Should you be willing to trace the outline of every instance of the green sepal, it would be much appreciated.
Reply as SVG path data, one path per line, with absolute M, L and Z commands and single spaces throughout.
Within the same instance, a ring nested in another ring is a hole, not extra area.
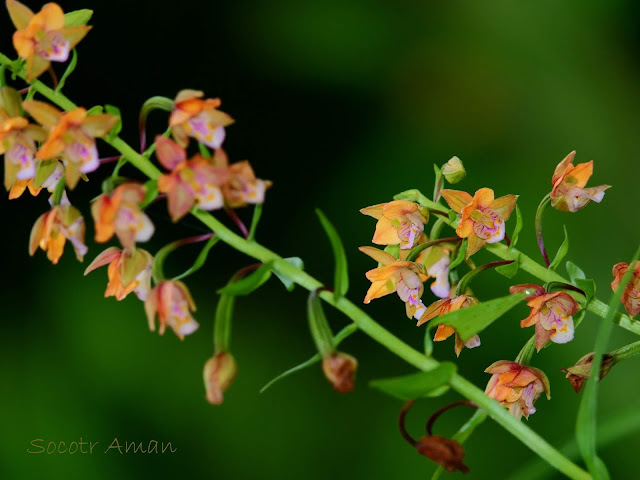
M 448 384 L 456 373 L 457 369 L 456 365 L 450 362 L 442 362 L 434 369 L 429 371 L 416 373 L 398 377 L 372 380 L 369 385 L 391 396 L 404 401 L 425 397 L 440 395 L 446 392 Z
M 93 14 L 93 10 L 87 9 L 79 9 L 81 10 L 72 11 L 64 14 L 65 22 L 65 27 L 78 26 L 82 26 L 87 24 L 90 20 Z

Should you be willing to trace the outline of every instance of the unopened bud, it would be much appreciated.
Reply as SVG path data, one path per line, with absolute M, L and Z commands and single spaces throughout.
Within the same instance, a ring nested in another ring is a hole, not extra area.
M 448 183 L 453 184 L 457 183 L 464 179 L 466 175 L 466 171 L 460 159 L 456 155 L 443 165 L 442 172 L 445 178 Z
M 462 463 L 465 453 L 463 448 L 456 440 L 434 435 L 420 438 L 415 445 L 418 452 L 440 465 L 448 471 L 452 472 L 456 470 L 460 470 L 464 473 L 468 472 L 468 467 Z
M 570 382 L 575 392 L 577 393 L 582 389 L 584 381 L 590 378 L 590 374 L 593 362 L 594 352 L 582 356 L 575 365 L 571 367 L 561 370 L 566 373 L 566 377 Z M 600 369 L 599 381 L 608 374 L 610 370 L 615 363 L 614 355 L 606 354 L 602 358 L 602 363 Z
M 353 357 L 347 354 L 340 352 L 336 352 L 324 358 L 322 364 L 322 368 L 325 376 L 337 392 L 342 393 L 347 393 L 351 391 L 355 388 L 355 373 L 357 369 L 357 360 Z
M 229 387 L 232 383 L 237 373 L 237 367 L 233 356 L 227 352 L 219 352 L 207 361 L 204 367 L 203 376 L 207 401 L 212 404 L 218 405 L 223 403 L 223 394 Z

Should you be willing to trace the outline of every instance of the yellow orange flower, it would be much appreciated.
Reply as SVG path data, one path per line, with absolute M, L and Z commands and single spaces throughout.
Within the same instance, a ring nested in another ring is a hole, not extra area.
M 419 315 L 424 311 L 424 306 L 420 299 L 424 290 L 423 283 L 428 278 L 424 266 L 414 262 L 398 260 L 388 253 L 372 247 L 359 247 L 359 250 L 379 262 L 381 266 L 367 272 L 366 276 L 372 283 L 363 301 L 366 305 L 372 300 L 396 292 L 402 301 L 406 303 L 408 317 Z
M 417 327 L 436 317 L 464 308 L 477 304 L 478 300 L 475 297 L 467 295 L 459 295 L 457 297 L 442 299 L 435 302 L 426 308 L 418 320 Z M 455 338 L 454 351 L 458 357 L 464 347 L 470 348 L 474 348 L 481 345 L 479 335 L 474 335 L 465 342 L 461 339 L 453 327 L 443 324 L 439 324 L 433 339 L 435 341 L 444 341 L 455 333 Z
M 446 189 L 440 192 L 452 209 L 461 215 L 460 223 L 455 231 L 460 238 L 468 238 L 467 258 L 479 250 L 487 243 L 495 243 L 501 241 L 505 235 L 505 224 L 515 207 L 517 195 L 508 195 L 495 199 L 493 190 L 488 188 L 481 188 L 472 196 L 466 192 Z
M 257 178 L 249 162 L 245 160 L 234 163 L 230 165 L 226 154 L 223 149 L 217 149 L 214 154 L 213 159 L 213 164 L 219 168 L 225 169 L 228 175 L 227 179 L 222 185 L 222 192 L 225 202 L 229 207 L 233 208 L 245 206 L 249 204 L 257 204 L 264 203 L 266 190 L 271 187 L 272 182 L 268 180 L 264 180 Z
M 547 293 L 542 286 L 534 284 L 522 284 L 510 287 L 509 291 L 513 294 L 526 292 L 530 294 L 526 299 L 531 310 L 529 316 L 520 322 L 521 327 L 525 328 L 535 324 L 536 348 L 539 352 L 549 340 L 559 344 L 570 342 L 573 338 L 574 332 L 573 315 L 580 310 L 579 304 L 567 292 L 555 292 Z
M 7 0 L 6 4 L 11 18 L 17 30 L 13 36 L 13 44 L 19 56 L 26 60 L 26 67 L 27 81 L 31 82 L 49 68 L 51 62 L 64 62 L 68 59 L 70 51 L 81 41 L 91 28 L 85 25 L 77 26 L 65 26 L 65 18 L 63 10 L 56 3 L 49 3 L 43 6 L 40 12 L 35 14 L 26 6 L 14 0 Z
M 150 330 L 155 331 L 156 325 L 155 320 L 157 315 L 159 326 L 159 334 L 163 335 L 167 326 L 173 329 L 176 335 L 181 339 L 186 335 L 193 333 L 199 326 L 190 313 L 196 310 L 195 304 L 186 286 L 181 281 L 164 281 L 155 286 L 149 293 L 145 301 L 145 308 Z
M 36 142 L 43 142 L 46 138 L 46 132 L 41 127 L 30 124 L 27 119 L 22 117 L 21 98 L 17 91 L 9 87 L 1 87 L 0 92 L 0 155 L 5 154 L 5 187 L 8 191 L 16 181 L 26 181 L 36 177 L 37 163 L 34 157 L 36 153 Z
M 52 161 L 40 163 L 38 172 L 42 171 L 44 180 L 40 182 L 37 178 L 41 175 L 36 172 L 36 177 L 25 180 L 16 180 L 11 187 L 9 194 L 9 200 L 18 198 L 28 189 L 32 196 L 37 196 L 44 187 L 49 193 L 53 193 L 58 182 L 64 175 L 64 167 L 56 160 Z M 60 204 L 68 204 L 68 199 L 64 193 Z
M 78 260 L 81 262 L 88 249 L 84 244 L 85 224 L 81 214 L 77 209 L 70 205 L 59 205 L 54 207 L 49 211 L 38 218 L 33 227 L 31 233 L 29 247 L 29 252 L 33 257 L 38 247 L 47 252 L 47 256 L 53 264 L 57 264 L 63 252 L 66 240 L 69 240 L 73 245 Z
M 129 249 L 133 248 L 136 242 L 144 242 L 149 240 L 154 232 L 154 227 L 148 216 L 141 211 L 139 205 L 145 199 L 145 190 L 143 186 L 135 183 L 119 185 L 110 195 L 103 194 L 93 203 L 91 208 L 96 230 L 95 240 L 99 243 L 107 242 L 115 234 L 124 248 Z
M 110 247 L 97 256 L 87 268 L 83 274 L 86 275 L 97 268 L 108 264 L 108 283 L 104 297 L 114 296 L 119 301 L 123 299 L 133 291 L 140 300 L 145 300 L 151 288 L 151 271 L 153 260 L 152 255 L 145 250 L 139 248 L 132 251 L 125 251 L 114 247 Z
M 169 123 L 173 135 L 177 143 L 183 147 L 187 146 L 189 137 L 195 138 L 199 142 L 211 148 L 216 149 L 220 148 L 225 138 L 225 127 L 231 125 L 234 121 L 231 116 L 217 109 L 222 103 L 219 98 L 203 100 L 204 92 L 192 90 L 181 90 L 174 100 L 174 109 L 170 116 Z
M 552 178 L 552 182 L 551 203 L 554 208 L 564 211 L 575 212 L 586 206 L 590 201 L 601 202 L 604 196 L 605 190 L 611 187 L 608 185 L 603 185 L 595 187 L 585 188 L 586 184 L 593 173 L 593 161 L 591 161 L 574 166 L 572 162 L 577 152 L 572 151 L 557 165 Z
M 168 193 L 168 209 L 173 221 L 177 221 L 189 212 L 195 203 L 204 210 L 214 210 L 223 207 L 223 199 L 221 186 L 228 177 L 228 173 L 223 169 L 213 165 L 212 160 L 197 154 L 187 161 L 187 151 L 171 140 L 162 136 L 157 136 L 155 141 L 156 145 L 156 154 L 161 164 L 172 173 L 162 175 L 158 180 L 158 192 Z
M 450 256 L 453 246 L 446 243 L 442 243 L 431 246 L 420 252 L 415 262 L 425 266 L 428 277 L 436 279 L 430 286 L 431 291 L 437 296 L 441 298 L 448 298 L 450 294 L 449 272 Z M 428 238 L 423 233 L 415 246 L 428 242 Z M 406 258 L 402 252 L 409 252 L 406 250 L 400 250 L 400 259 Z
M 417 204 L 406 200 L 397 200 L 386 203 L 375 205 L 361 209 L 360 212 L 378 220 L 372 242 L 379 245 L 395 245 L 399 244 L 401 249 L 410 249 L 414 247 L 422 234 L 424 229 L 424 224 L 428 222 L 428 211 Z
M 527 418 L 536 411 L 533 404 L 543 391 L 550 400 L 550 391 L 549 382 L 546 376 L 541 370 L 510 361 L 503 360 L 493 363 L 484 372 L 492 374 L 485 391 L 488 396 L 498 401 L 509 410 L 509 413 L 519 420 L 523 415 Z
M 83 108 L 77 108 L 68 112 L 64 113 L 52 106 L 42 102 L 30 100 L 23 103 L 23 108 L 42 125 L 49 129 L 49 136 L 36 154 L 36 158 L 43 160 L 53 159 L 61 156 L 65 166 L 67 187 L 71 188 L 75 187 L 81 175 L 94 171 L 99 167 L 99 161 L 95 138 L 104 136 L 114 127 L 118 120 L 116 116 L 108 114 L 87 115 L 87 111 Z
M 620 301 L 622 302 L 628 314 L 633 317 L 640 313 L 640 261 L 636 261 L 634 265 L 633 272 L 629 281 L 624 288 Z M 627 263 L 622 262 L 614 265 L 612 272 L 614 278 L 611 284 L 612 291 L 615 291 L 630 267 Z

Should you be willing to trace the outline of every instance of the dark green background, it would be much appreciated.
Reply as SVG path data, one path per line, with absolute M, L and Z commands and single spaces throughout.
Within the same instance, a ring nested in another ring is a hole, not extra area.
M 342 234 L 350 263 L 352 300 L 363 299 L 368 284 L 363 274 L 373 263 L 355 248 L 370 243 L 375 221 L 358 213 L 359 208 L 388 200 L 399 191 L 410 188 L 432 190 L 432 166 L 458 154 L 470 173 L 460 188 L 470 191 L 489 185 L 498 195 L 517 193 L 526 224 L 519 246 L 537 260 L 532 222 L 537 203 L 548 191 L 554 166 L 574 148 L 579 162 L 596 160 L 592 185 L 611 183 L 604 202 L 572 215 L 551 210 L 544 223 L 549 250 L 556 251 L 566 224 L 572 244 L 568 257 L 596 279 L 602 300 L 609 296 L 612 264 L 629 259 L 638 241 L 638 148 L 639 64 L 638 7 L 631 1 L 589 2 L 496 2 L 262 1 L 200 2 L 185 0 L 169 3 L 146 1 L 63 2 L 64 9 L 95 8 L 92 31 L 79 47 L 79 64 L 65 91 L 80 105 L 115 104 L 123 110 L 125 139 L 136 142 L 136 113 L 147 96 L 174 96 L 181 88 L 196 88 L 223 99 L 223 108 L 238 120 L 228 131 L 226 146 L 233 160 L 249 158 L 260 176 L 274 180 L 257 238 L 282 255 L 304 257 L 308 272 L 330 284 L 333 256 L 312 209 L 322 208 Z M 199 331 L 181 343 L 171 332 L 162 337 L 148 331 L 141 303 L 132 297 L 120 303 L 101 297 L 107 281 L 105 269 L 83 278 L 83 268 L 103 247 L 93 244 L 83 265 L 78 263 L 69 249 L 58 266 L 50 265 L 41 251 L 29 259 L 26 247 L 32 223 L 47 208 L 45 196 L 0 202 L 3 215 L 1 317 L 0 478 L 144 478 L 173 476 L 223 479 L 428 478 L 435 466 L 404 443 L 395 426 L 400 403 L 367 388 L 370 379 L 411 372 L 411 368 L 359 333 L 342 345 L 360 360 L 356 392 L 342 397 L 331 390 L 317 366 L 287 379 L 260 396 L 258 389 L 276 374 L 313 354 L 313 345 L 306 328 L 304 291 L 287 294 L 276 279 L 238 303 L 232 346 L 240 371 L 221 408 L 206 404 L 200 370 L 210 355 L 215 292 L 236 269 L 251 262 L 222 245 L 215 247 L 204 269 L 187 280 L 198 305 Z M 540 399 L 528 424 L 559 447 L 572 436 L 578 398 L 559 370 L 592 349 L 598 317 L 588 314 L 573 343 L 546 349 L 533 363 L 548 373 L 552 387 L 553 401 Z M 504 478 L 534 456 L 524 445 L 489 421 L 467 443 L 468 478 Z M 461 353 L 459 371 L 483 388 L 489 377 L 482 370 L 493 361 L 513 358 L 532 331 L 518 328 L 527 311 L 523 304 L 482 334 L 482 347 Z M 170 441 L 178 452 L 156 456 L 107 454 L 79 455 L 31 455 L 26 452 L 31 440 L 78 442 L 81 437 L 106 447 L 115 437 L 122 441 Z M 633 409 L 640 393 L 634 360 L 617 366 L 602 384 L 601 419 Z M 405 317 L 402 303 L 390 296 L 365 307 L 381 324 L 418 349 L 424 333 Z M 601 452 L 614 478 L 634 478 L 639 434 L 611 443 Z M 202 231 L 196 222 L 173 228 L 162 202 L 149 210 L 158 230 L 149 247 L 152 252 L 169 241 Z M 490 271 L 472 285 L 481 301 L 506 294 L 510 281 Z M 452 394 L 419 403 L 409 418 L 409 428 L 417 436 L 431 412 L 459 396 Z M 88 217 L 88 200 L 98 194 L 105 167 L 70 195 Z M 450 435 L 471 413 L 461 409 L 446 414 L 435 427 L 438 434 Z M 13 56 L 9 15 L 0 12 L 0 50 Z M 177 274 L 198 250 L 187 249 L 167 266 Z M 435 346 L 438 359 L 454 359 L 452 340 Z M 634 341 L 633 335 L 616 329 L 611 348 Z M 150 131 L 164 131 L 165 119 L 153 113 Z M 335 311 L 327 311 L 335 330 L 347 323 Z M 475 261 L 490 261 L 491 255 L 481 251 Z M 521 274 L 513 282 L 534 281 Z

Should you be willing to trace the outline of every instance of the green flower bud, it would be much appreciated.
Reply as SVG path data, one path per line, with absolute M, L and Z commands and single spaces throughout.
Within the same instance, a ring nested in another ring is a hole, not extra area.
M 459 182 L 466 177 L 466 171 L 460 159 L 456 156 L 453 156 L 448 162 L 443 165 L 442 172 L 447 182 L 451 184 L 455 184 Z

